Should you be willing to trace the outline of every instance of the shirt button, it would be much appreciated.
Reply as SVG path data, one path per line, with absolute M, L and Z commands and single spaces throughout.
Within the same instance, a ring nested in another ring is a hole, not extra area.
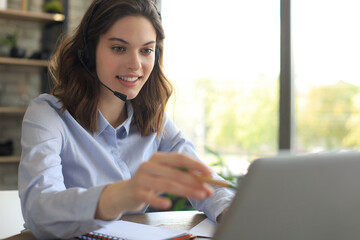
M 126 133 L 125 129 L 122 128 L 119 132 L 119 133 L 118 135 L 120 139 L 124 139 L 126 137 Z

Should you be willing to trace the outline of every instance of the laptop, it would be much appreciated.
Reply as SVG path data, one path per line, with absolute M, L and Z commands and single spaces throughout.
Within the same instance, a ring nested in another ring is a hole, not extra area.
M 284 156 L 260 159 L 253 162 L 244 178 L 239 184 L 236 195 L 227 213 L 223 218 L 214 235 L 214 240 L 240 240 L 244 239 L 259 240 L 298 240 L 320 239 L 333 240 L 360 239 L 360 152 L 343 152 L 339 153 L 331 153 L 311 154 L 299 156 Z

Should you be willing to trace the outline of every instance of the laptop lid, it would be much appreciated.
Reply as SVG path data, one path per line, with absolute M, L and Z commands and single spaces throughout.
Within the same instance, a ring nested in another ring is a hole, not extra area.
M 252 163 L 247 174 L 238 186 L 237 192 L 228 212 L 223 218 L 213 238 L 217 240 L 248 239 L 254 240 L 309 239 L 360 239 L 360 152 L 346 152 L 342 153 L 312 154 L 300 156 L 287 156 L 259 159 Z

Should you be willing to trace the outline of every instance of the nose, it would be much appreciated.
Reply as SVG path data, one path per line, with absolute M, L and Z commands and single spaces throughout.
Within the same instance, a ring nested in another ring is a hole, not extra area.
M 137 70 L 141 68 L 142 62 L 141 64 L 141 59 L 138 53 L 132 53 L 128 55 L 127 68 L 134 71 L 135 70 Z

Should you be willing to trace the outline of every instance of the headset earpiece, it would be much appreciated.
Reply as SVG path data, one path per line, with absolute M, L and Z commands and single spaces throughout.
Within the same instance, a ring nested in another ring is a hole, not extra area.
M 83 49 L 78 49 L 78 58 L 82 63 L 83 61 Z
M 89 50 L 88 50 L 86 45 L 85 44 L 84 48 L 80 48 L 78 51 L 78 55 L 80 59 L 81 56 L 81 59 L 86 65 L 87 66 L 89 67 L 90 59 Z
M 158 63 L 160 56 L 160 51 L 158 46 L 156 46 L 155 51 L 155 61 L 154 65 L 158 64 Z
M 83 66 L 83 67 L 87 69 L 88 67 L 88 58 L 85 56 L 87 55 L 85 50 L 81 48 L 79 49 L 78 50 L 78 58 Z

